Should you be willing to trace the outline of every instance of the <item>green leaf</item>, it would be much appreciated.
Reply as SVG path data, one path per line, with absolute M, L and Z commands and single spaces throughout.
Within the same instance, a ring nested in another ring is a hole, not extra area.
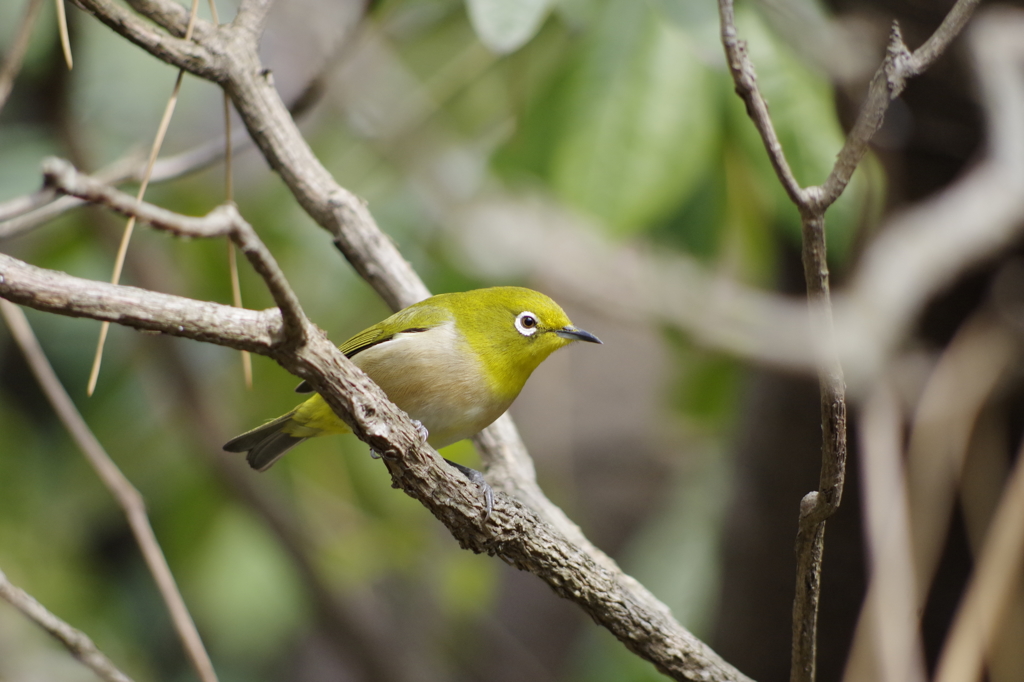
M 500 54 L 512 53 L 529 41 L 538 31 L 551 7 L 552 0 L 466 0 L 470 20 L 475 32 L 483 43 L 491 50 Z
M 648 4 L 628 0 L 611 0 L 590 38 L 581 63 L 568 80 L 562 130 L 553 153 L 552 172 L 554 186 L 566 201 L 596 216 L 620 233 L 631 233 L 666 215 L 687 199 L 710 162 L 718 133 L 714 88 L 704 66 L 695 59 L 687 35 L 652 11 Z

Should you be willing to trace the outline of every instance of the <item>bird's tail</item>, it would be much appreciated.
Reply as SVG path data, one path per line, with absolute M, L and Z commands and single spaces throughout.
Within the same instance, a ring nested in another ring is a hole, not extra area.
M 224 451 L 235 452 L 247 452 L 247 461 L 252 468 L 263 472 L 272 465 L 291 448 L 307 439 L 283 432 L 283 428 L 291 421 L 295 410 L 242 434 L 232 439 L 223 446 Z

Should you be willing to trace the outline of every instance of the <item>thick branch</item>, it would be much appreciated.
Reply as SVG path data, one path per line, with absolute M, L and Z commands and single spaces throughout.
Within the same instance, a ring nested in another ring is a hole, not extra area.
M 126 19 L 106 0 L 79 0 L 116 31 L 166 61 L 222 84 L 260 149 L 308 213 L 334 235 L 336 243 L 357 270 L 394 309 L 426 297 L 430 293 L 391 241 L 381 232 L 363 202 L 336 183 L 312 153 L 274 89 L 271 74 L 260 64 L 250 27 L 223 26 L 207 34 L 197 29 L 194 39 L 203 52 L 194 52 L 190 45 L 146 31 L 135 18 Z M 275 357 L 286 369 L 307 380 L 352 427 L 356 434 L 380 452 L 395 452 L 395 461 L 388 463 L 396 482 L 431 509 L 468 548 L 502 554 L 522 567 L 545 566 L 526 547 L 531 534 L 528 526 L 501 527 L 493 517 L 485 529 L 488 538 L 508 534 L 508 542 L 489 550 L 488 545 L 472 543 L 465 529 L 479 524 L 480 496 L 468 492 L 466 484 L 429 449 L 417 445 L 417 434 L 407 419 L 323 337 L 310 330 L 307 345 L 290 350 L 274 349 L 256 350 Z M 563 594 L 579 602 L 594 618 L 620 636 L 627 645 L 678 679 L 743 679 L 741 675 L 683 629 L 663 611 L 652 613 L 648 607 L 659 604 L 648 592 L 616 570 L 620 592 L 598 600 L 593 589 L 584 589 L 588 575 L 578 575 L 581 589 L 566 588 L 573 569 L 554 558 L 554 569 L 541 575 L 550 583 L 558 576 Z M 423 480 L 416 475 L 414 456 L 431 463 Z M 526 509 L 502 496 L 494 513 L 511 504 L 525 513 Z M 656 635 L 644 630 L 643 623 L 665 624 Z M 629 604 L 627 621 L 616 621 L 625 599 Z M 525 558 L 515 559 L 512 547 L 523 546 Z M 579 548 L 571 548 L 596 566 Z M 565 548 L 546 548 L 550 552 Z
M 517 567 L 537 574 L 562 596 L 577 603 L 598 622 L 608 628 L 631 649 L 676 679 L 747 680 L 673 620 L 668 611 L 648 591 L 624 574 L 611 562 L 603 566 L 514 498 L 498 493 L 491 518 L 482 524 L 483 500 L 475 488 L 441 460 L 433 450 L 423 444 L 407 416 L 386 400 L 382 392 L 320 333 L 311 334 L 308 345 L 287 349 L 272 342 L 281 319 L 271 312 L 257 313 L 125 287 L 89 281 L 27 265 L 11 257 L 0 254 L 0 296 L 51 312 L 90 317 L 249 350 L 271 356 L 292 373 L 307 380 L 370 446 L 396 460 L 388 463 L 396 484 L 427 507 L 467 549 L 496 556 Z M 218 314 L 236 311 L 229 325 Z
M 259 312 L 153 292 L 132 287 L 82 279 L 57 271 L 35 267 L 5 254 L 0 254 L 0 296 L 13 302 L 40 310 L 70 316 L 109 321 L 142 330 L 155 331 L 263 354 L 281 337 L 283 328 L 279 310 L 273 309 Z
M 260 318 L 268 315 L 119 286 L 88 281 L 33 267 L 0 253 L 0 297 L 62 314 L 93 317 L 246 349 L 267 355 L 311 384 L 364 442 L 384 454 L 395 484 L 429 508 L 466 548 L 495 555 L 515 566 L 536 573 L 563 596 L 579 603 L 593 618 L 616 634 L 627 646 L 677 679 L 746 679 L 673 620 L 667 609 L 638 583 L 622 573 L 611 559 L 598 552 L 599 562 L 588 553 L 589 544 L 579 547 L 515 499 L 499 494 L 491 519 L 482 523 L 483 497 L 423 443 L 406 415 L 386 399 L 380 389 L 317 330 L 306 322 L 303 344 L 278 344 L 283 324 L 278 316 L 271 317 L 273 328 Z M 186 218 L 146 204 L 76 173 L 68 164 L 50 160 L 46 179 L 64 190 L 72 190 L 176 233 L 195 237 L 229 235 L 236 239 L 250 229 L 244 222 L 216 211 L 206 218 Z M 234 326 L 225 331 L 216 315 L 219 311 L 231 316 Z M 254 257 L 266 277 L 271 275 L 272 266 Z M 259 248 L 249 249 L 257 255 L 264 248 L 252 234 Z

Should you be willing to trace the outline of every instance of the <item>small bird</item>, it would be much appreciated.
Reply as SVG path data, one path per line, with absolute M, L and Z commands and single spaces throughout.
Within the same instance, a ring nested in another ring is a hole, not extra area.
M 507 410 L 537 366 L 553 352 L 575 341 L 602 343 L 595 335 L 574 327 L 562 309 L 546 295 L 522 287 L 494 287 L 458 293 L 441 294 L 412 305 L 357 334 L 340 346 L 340 350 L 367 374 L 395 404 L 420 424 L 428 443 L 436 449 L 477 434 Z M 333 411 L 318 393 L 287 413 L 233 439 L 223 446 L 227 452 L 248 452 L 247 461 L 255 470 L 264 471 L 294 446 L 311 437 L 351 432 L 349 428 Z M 483 482 L 477 471 L 449 462 L 475 480 Z M 295 389 L 301 394 L 313 391 L 305 381 Z

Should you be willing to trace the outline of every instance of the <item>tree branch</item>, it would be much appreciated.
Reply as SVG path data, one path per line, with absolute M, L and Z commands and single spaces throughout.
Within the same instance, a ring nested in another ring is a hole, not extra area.
M 86 634 L 68 624 L 49 611 L 30 595 L 9 582 L 5 574 L 0 570 L 0 596 L 11 605 L 36 623 L 64 645 L 74 657 L 92 670 L 101 678 L 107 682 L 133 682 L 130 678 L 122 672 L 100 651 Z
M 966 23 L 977 0 L 961 0 L 916 58 L 909 54 L 895 25 L 885 61 L 873 77 L 868 98 L 824 186 L 802 189 L 793 176 L 769 116 L 767 103 L 759 91 L 753 66 L 736 32 L 732 0 L 720 0 L 721 37 L 733 80 L 760 135 L 779 180 L 800 213 L 803 230 L 803 263 L 807 292 L 815 334 L 822 341 L 819 375 L 823 445 L 819 489 L 806 495 L 801 502 L 796 543 L 797 574 L 793 613 L 793 632 L 791 682 L 813 682 L 816 674 L 817 618 L 825 520 L 839 508 L 844 484 L 847 452 L 845 379 L 837 348 L 830 293 L 824 225 L 824 212 L 842 193 L 867 150 L 867 144 L 880 127 L 890 100 L 900 94 L 908 77 L 918 74 L 938 56 Z
M 184 216 L 136 199 L 75 170 L 69 162 L 50 157 L 43 162 L 44 182 L 60 191 L 96 203 L 105 205 L 126 216 L 133 216 L 160 230 L 184 237 L 205 238 L 227 236 L 240 249 L 263 279 L 280 310 L 284 327 L 282 344 L 297 344 L 303 341 L 308 321 L 298 300 L 272 255 L 256 234 L 252 226 L 243 219 L 233 204 L 220 206 L 201 218 Z
M 395 484 L 425 505 L 467 549 L 500 557 L 512 566 L 537 574 L 562 596 L 577 603 L 598 622 L 608 628 L 631 649 L 676 679 L 741 680 L 747 679 L 679 625 L 650 593 L 616 568 L 602 565 L 514 498 L 497 493 L 492 516 L 482 524 L 483 501 L 476 490 L 423 443 L 407 417 L 385 399 L 380 390 L 324 337 L 315 333 L 303 347 L 288 349 L 274 343 L 263 313 L 240 311 L 226 329 L 215 313 L 236 309 L 211 304 L 103 283 L 95 283 L 31 266 L 0 254 L 0 296 L 51 312 L 107 319 L 129 325 L 250 350 L 272 357 L 288 370 L 309 381 L 363 441 L 384 454 Z
M 532 571 L 618 636 L 630 649 L 676 679 L 742 680 L 747 679 L 673 620 L 667 609 L 637 582 L 622 573 L 609 557 L 591 557 L 589 543 L 580 548 L 516 499 L 498 493 L 490 519 L 482 521 L 483 497 L 423 442 L 407 416 L 386 399 L 378 387 L 307 321 L 302 344 L 279 343 L 284 322 L 269 312 L 257 313 L 126 287 L 93 282 L 37 268 L 0 253 L 0 297 L 53 312 L 101 319 L 249 350 L 269 356 L 313 386 L 359 438 L 383 454 L 394 483 L 427 507 L 468 550 L 497 556 L 520 569 Z M 102 190 L 61 163 L 49 162 L 48 179 L 62 187 L 73 188 L 164 229 L 191 236 L 240 235 L 246 228 L 216 212 L 205 218 L 185 218 L 135 200 L 113 189 Z M 217 315 L 221 311 L 231 316 L 226 329 Z M 261 273 L 266 278 L 273 268 L 264 263 Z M 251 259 L 260 249 L 246 251 Z
M 865 101 L 862 105 L 857 120 L 849 134 L 830 175 L 816 193 L 816 202 L 822 211 L 833 203 L 842 194 L 867 151 L 870 141 L 881 127 L 890 102 L 902 93 L 907 79 L 920 75 L 943 53 L 966 25 L 980 0 L 958 0 L 939 27 L 924 44 L 911 54 L 903 41 L 898 25 L 894 23 L 891 32 L 885 60 L 872 78 Z
M 223 77 L 224 70 L 215 54 L 197 41 L 204 38 L 208 41 L 218 32 L 207 23 L 197 21 L 192 40 L 186 40 L 163 33 L 109 0 L 75 0 L 80 6 L 128 40 L 145 49 L 163 61 L 201 77 L 216 81 Z M 188 12 L 176 4 L 186 17 L 185 23 L 180 25 L 180 35 L 184 35 Z
M 205 682 L 217 682 L 217 676 L 150 523 L 143 498 L 108 455 L 80 415 L 46 358 L 21 309 L 8 301 L 0 299 L 0 312 L 43 391 L 57 415 L 103 483 L 122 508 L 130 528 L 169 612 L 175 629 L 182 641 L 185 651 L 201 680 Z

